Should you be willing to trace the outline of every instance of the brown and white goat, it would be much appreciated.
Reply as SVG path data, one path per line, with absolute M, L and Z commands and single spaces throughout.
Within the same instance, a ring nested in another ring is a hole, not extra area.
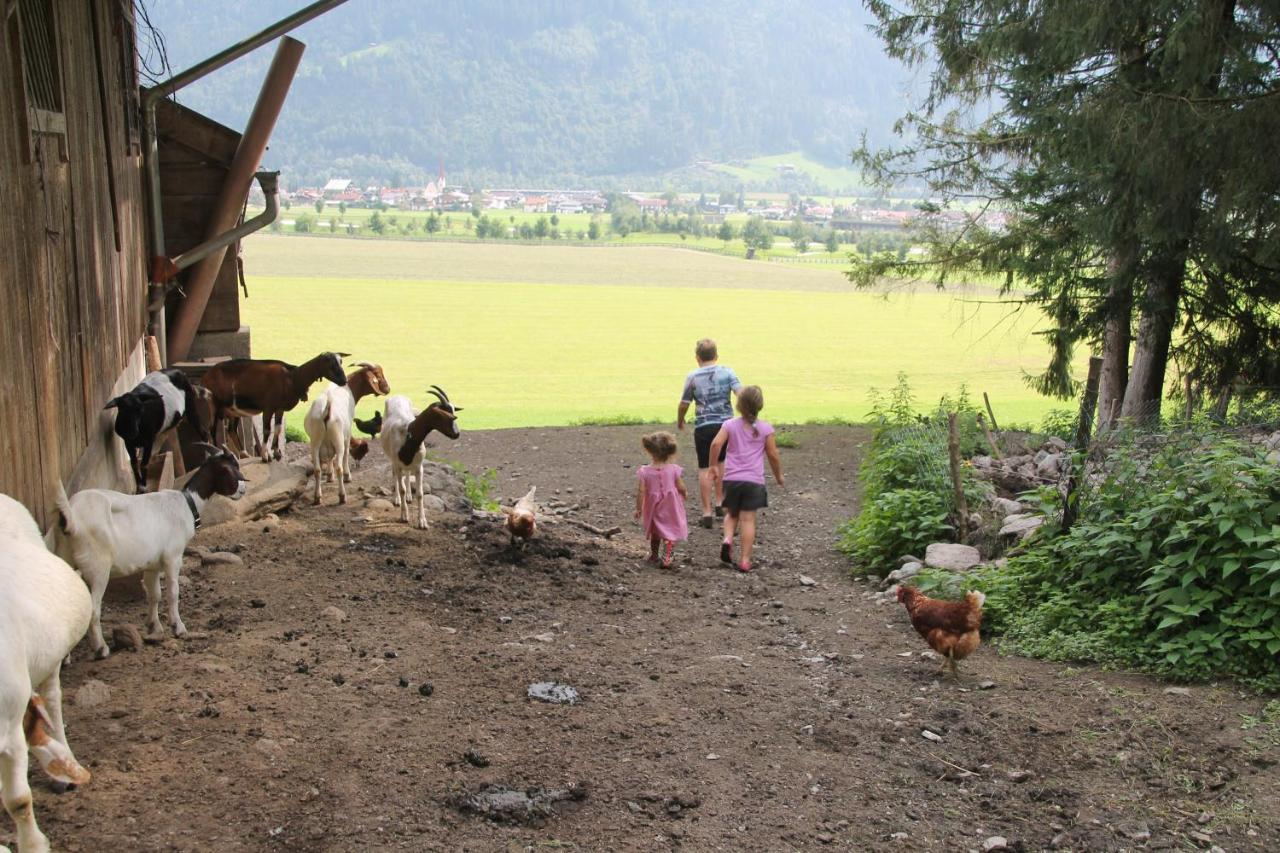
M 390 462 L 394 488 L 393 504 L 401 506 L 401 520 L 408 523 L 408 504 L 410 500 L 410 478 L 416 475 L 419 496 L 418 527 L 426 530 L 424 475 L 425 461 L 423 443 L 428 434 L 434 430 L 455 441 L 460 435 L 456 415 L 463 409 L 453 405 L 444 391 L 437 386 L 432 386 L 429 392 L 438 399 L 420 413 L 415 413 L 408 398 L 400 395 L 389 397 L 386 402 L 381 437 L 382 447 Z
M 356 404 L 363 397 L 370 394 L 385 395 L 391 390 L 380 365 L 360 362 L 359 369 L 346 376 L 346 386 L 329 385 L 312 404 L 304 420 L 304 426 L 309 438 L 315 479 L 313 503 L 320 504 L 322 470 L 329 469 L 337 484 L 340 504 L 346 503 L 346 483 L 350 481 L 352 426 Z
M 201 384 L 212 392 L 216 406 L 217 438 L 219 444 L 225 444 L 225 422 L 227 418 L 262 414 L 263 428 L 262 459 L 269 462 L 274 448 L 274 459 L 281 459 L 284 435 L 283 415 L 306 399 L 309 387 L 320 379 L 328 379 L 338 386 L 347 382 L 340 359 L 347 357 L 348 353 L 324 352 L 298 366 L 277 360 L 255 359 L 233 359 L 216 364 L 202 377 Z M 274 440 L 279 446 L 273 447 L 273 423 L 275 429 Z
M 210 454 L 181 491 L 169 489 L 141 495 L 127 495 L 110 490 L 84 489 L 68 499 L 59 483 L 58 506 L 61 519 L 49 532 L 50 548 L 79 571 L 92 597 L 90 641 L 98 659 L 110 654 L 101 629 L 101 603 L 109 580 L 142 572 L 149 609 L 149 636 L 158 637 L 163 633 L 159 613 L 160 573 L 165 572 L 165 594 L 171 631 L 177 638 L 187 634 L 178 611 L 179 577 L 184 550 L 196 531 L 205 502 L 216 493 L 237 499 L 245 493 L 245 482 L 235 455 L 223 449 L 202 445 Z

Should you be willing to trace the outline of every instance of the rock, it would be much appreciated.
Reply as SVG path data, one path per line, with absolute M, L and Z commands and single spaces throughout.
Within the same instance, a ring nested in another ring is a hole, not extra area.
M 231 668 L 226 664 L 214 661 L 209 661 L 199 661 L 195 663 L 194 667 L 197 672 L 208 674 L 229 673 Z
M 991 499 L 991 505 L 998 515 L 1002 517 L 1019 514 L 1023 513 L 1024 509 L 1021 503 L 1015 500 L 999 497 Z
M 989 853 L 992 851 L 1003 851 L 1008 849 L 1009 844 L 1007 839 L 1002 836 L 991 836 L 984 841 L 981 848 L 984 853 Z
M 1163 690 L 1163 693 L 1168 695 L 1185 696 L 1191 695 L 1191 690 L 1186 687 L 1168 687 Z
M 970 461 L 973 467 L 981 469 L 988 469 L 994 466 L 994 461 L 992 457 L 985 455 L 974 456 Z
M 996 682 L 989 680 L 984 680 L 977 684 L 978 689 L 983 690 L 987 690 L 996 688 Z
M 917 575 L 924 567 L 918 562 L 911 562 L 892 572 L 885 579 L 885 584 L 890 585 L 903 582 Z
M 211 553 L 209 549 L 203 546 L 197 545 L 189 545 L 184 550 L 184 556 L 197 557 L 203 560 L 205 556 Z
M 1151 840 L 1152 832 L 1146 823 L 1136 823 L 1134 824 L 1123 824 L 1118 827 L 1120 833 L 1131 840 L 1137 842 L 1143 842 Z
M 890 834 L 889 838 L 894 841 L 902 842 L 909 839 L 909 833 L 899 831 L 894 833 Z
M 429 512 L 444 512 L 446 509 L 446 504 L 443 499 L 433 494 L 427 494 L 423 499 L 425 509 Z
M 1064 457 L 1057 454 L 1049 454 L 1037 463 L 1036 468 L 1037 475 L 1045 479 L 1056 479 L 1064 469 Z
M 391 501 L 384 498 L 373 498 L 365 502 L 365 508 L 377 511 L 390 511 L 396 509 Z
M 346 621 L 347 615 L 343 610 L 335 606 L 328 606 L 321 611 L 321 617 L 327 620 L 340 623 Z
M 920 558 L 909 555 L 905 555 L 898 558 L 899 567 L 901 567 L 912 562 L 919 563 L 925 562 Z
M 131 624 L 114 627 L 112 635 L 113 646 L 116 651 L 122 650 L 137 651 L 143 647 L 143 639 L 139 629 Z
M 1005 517 L 999 532 L 999 536 L 1013 536 L 1019 539 L 1024 539 L 1044 524 L 1044 518 L 1038 515 L 1030 514 L 1018 514 Z
M 75 693 L 75 703 L 78 707 L 90 708 L 102 705 L 110 701 L 111 691 L 107 684 L 95 679 L 90 679 L 82 684 Z
M 1051 449 L 1052 452 L 1062 453 L 1067 450 L 1068 444 L 1065 440 L 1057 436 L 1051 436 L 1046 441 L 1045 446 Z
M 1012 770 L 1006 774 L 1009 781 L 1016 783 L 1022 783 L 1030 780 L 1034 775 L 1031 771 L 1021 770 Z
M 835 842 L 835 836 L 830 833 L 822 832 L 816 834 L 815 838 L 820 842 L 824 844 L 829 844 Z
M 527 697 L 554 704 L 564 704 L 575 705 L 581 700 L 578 691 L 569 685 L 553 682 L 536 682 L 527 687 Z
M 272 532 L 278 529 L 281 524 L 279 517 L 274 513 L 268 513 L 262 520 L 262 532 Z
M 234 501 L 222 495 L 214 495 L 206 503 L 201 513 L 202 526 L 207 528 L 233 520 L 257 520 L 291 506 L 305 492 L 310 472 L 310 464 L 296 464 L 278 461 L 267 463 L 252 459 L 241 461 L 240 468 L 247 481 L 247 491 L 243 497 Z
M 208 552 L 202 558 L 202 565 L 207 567 L 220 566 L 242 566 L 245 562 L 239 555 L 229 552 Z
M 254 744 L 254 748 L 259 752 L 265 756 L 272 759 L 282 758 L 284 754 L 284 749 L 280 743 L 273 739 L 264 737 L 257 740 Z
M 712 761 L 719 760 L 720 756 L 715 753 L 710 753 L 706 755 L 706 760 Z
M 472 766 L 479 768 L 485 768 L 490 766 L 490 760 L 486 757 L 473 749 L 468 749 L 463 756 L 464 760 Z
M 803 586 L 809 587 L 814 586 L 817 584 L 816 580 L 804 574 L 799 574 L 798 579 L 799 583 Z
M 941 742 L 944 738 L 928 729 L 924 729 L 920 732 L 922 737 L 933 742 Z
M 430 682 L 424 682 L 418 689 L 419 694 L 425 697 L 429 697 L 433 695 L 434 691 L 434 685 Z
M 947 543 L 935 543 L 927 546 L 924 563 L 928 566 L 958 572 L 967 570 L 981 563 L 981 557 L 977 549 L 967 545 Z

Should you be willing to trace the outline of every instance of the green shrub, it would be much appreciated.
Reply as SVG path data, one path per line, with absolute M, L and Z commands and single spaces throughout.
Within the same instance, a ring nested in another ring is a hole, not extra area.
M 285 426 L 285 436 L 286 442 L 292 442 L 305 443 L 308 441 L 308 437 L 302 428 L 287 423 Z
M 800 443 L 798 438 L 794 432 L 786 429 L 780 429 L 775 432 L 775 442 L 777 447 L 782 448 L 798 448 Z
M 934 492 L 917 489 L 898 489 L 879 494 L 865 505 L 858 517 L 841 526 L 838 547 L 851 558 L 858 570 L 883 576 L 896 568 L 895 561 L 901 555 L 920 552 L 925 546 L 946 537 L 951 529 L 947 522 L 947 509 L 941 497 Z
M 1055 436 L 1069 442 L 1074 442 L 1079 420 L 1078 412 L 1062 409 L 1055 409 L 1048 412 L 1041 421 L 1038 432 L 1046 436 Z
M 1132 450 L 1114 453 L 1108 479 L 1082 499 L 1080 518 L 1067 535 L 1043 539 L 1002 568 L 972 572 L 965 580 L 988 593 L 986 622 L 1017 652 L 1058 660 L 1083 660 L 1143 669 L 1181 679 L 1201 679 L 1223 675 L 1237 677 L 1269 689 L 1280 687 L 1280 469 L 1265 460 L 1260 449 L 1231 440 L 1207 442 L 1192 439 L 1167 445 L 1152 455 Z

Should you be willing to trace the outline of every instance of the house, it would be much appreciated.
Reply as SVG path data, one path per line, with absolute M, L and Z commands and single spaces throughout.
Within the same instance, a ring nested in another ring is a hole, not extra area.
M 348 192 L 351 187 L 353 182 L 349 179 L 331 179 L 325 185 L 322 190 L 323 196 L 327 199 L 338 199 Z
M 523 210 L 528 213 L 546 213 L 548 210 L 549 200 L 547 196 L 543 195 L 525 195 L 523 202 Z
M 24 503 L 43 526 L 50 522 L 56 487 L 134 489 L 126 454 L 113 430 L 114 414 L 103 405 L 133 387 L 151 367 L 173 364 L 197 352 L 217 356 L 248 354 L 249 331 L 239 323 L 238 241 L 224 241 L 239 215 L 301 55 L 302 43 L 283 37 L 260 102 L 269 103 L 271 117 L 255 119 L 254 134 L 240 135 L 167 97 L 268 41 L 267 35 L 248 39 L 146 90 L 139 83 L 135 4 L 89 0 L 7 0 L 0 7 L 6 58 L 0 69 L 0 185 L 8 210 L 0 220 L 0 402 L 0 435 L 6 464 L 0 466 L 0 491 Z M 277 197 L 276 174 L 263 172 L 259 180 L 270 203 Z M 323 12 L 315 7 L 273 31 L 275 36 Z M 249 224 L 262 227 L 270 217 L 259 216 Z

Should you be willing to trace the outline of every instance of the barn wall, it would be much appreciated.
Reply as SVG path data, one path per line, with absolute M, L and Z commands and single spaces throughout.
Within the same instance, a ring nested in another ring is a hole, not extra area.
M 25 503 L 44 524 L 58 480 L 75 489 L 91 486 L 126 488 L 129 481 L 119 463 L 121 450 L 110 431 L 111 419 L 101 408 L 115 392 L 132 386 L 143 374 L 140 343 L 146 327 L 146 260 L 142 158 L 137 133 L 133 22 L 128 5 L 77 0 L 35 0 L 14 5 L 4 17 L 4 61 L 0 67 L 0 115 L 16 117 L 0 124 L 0 193 L 8 215 L 0 218 L 0 236 L 7 250 L 0 257 L 0 365 L 0 436 L 4 464 L 0 468 L 0 490 Z M 42 7 L 52 13 L 52 55 L 24 61 L 19 9 Z M 34 112 L 26 77 L 31 64 L 44 57 L 55 71 L 61 110 Z

